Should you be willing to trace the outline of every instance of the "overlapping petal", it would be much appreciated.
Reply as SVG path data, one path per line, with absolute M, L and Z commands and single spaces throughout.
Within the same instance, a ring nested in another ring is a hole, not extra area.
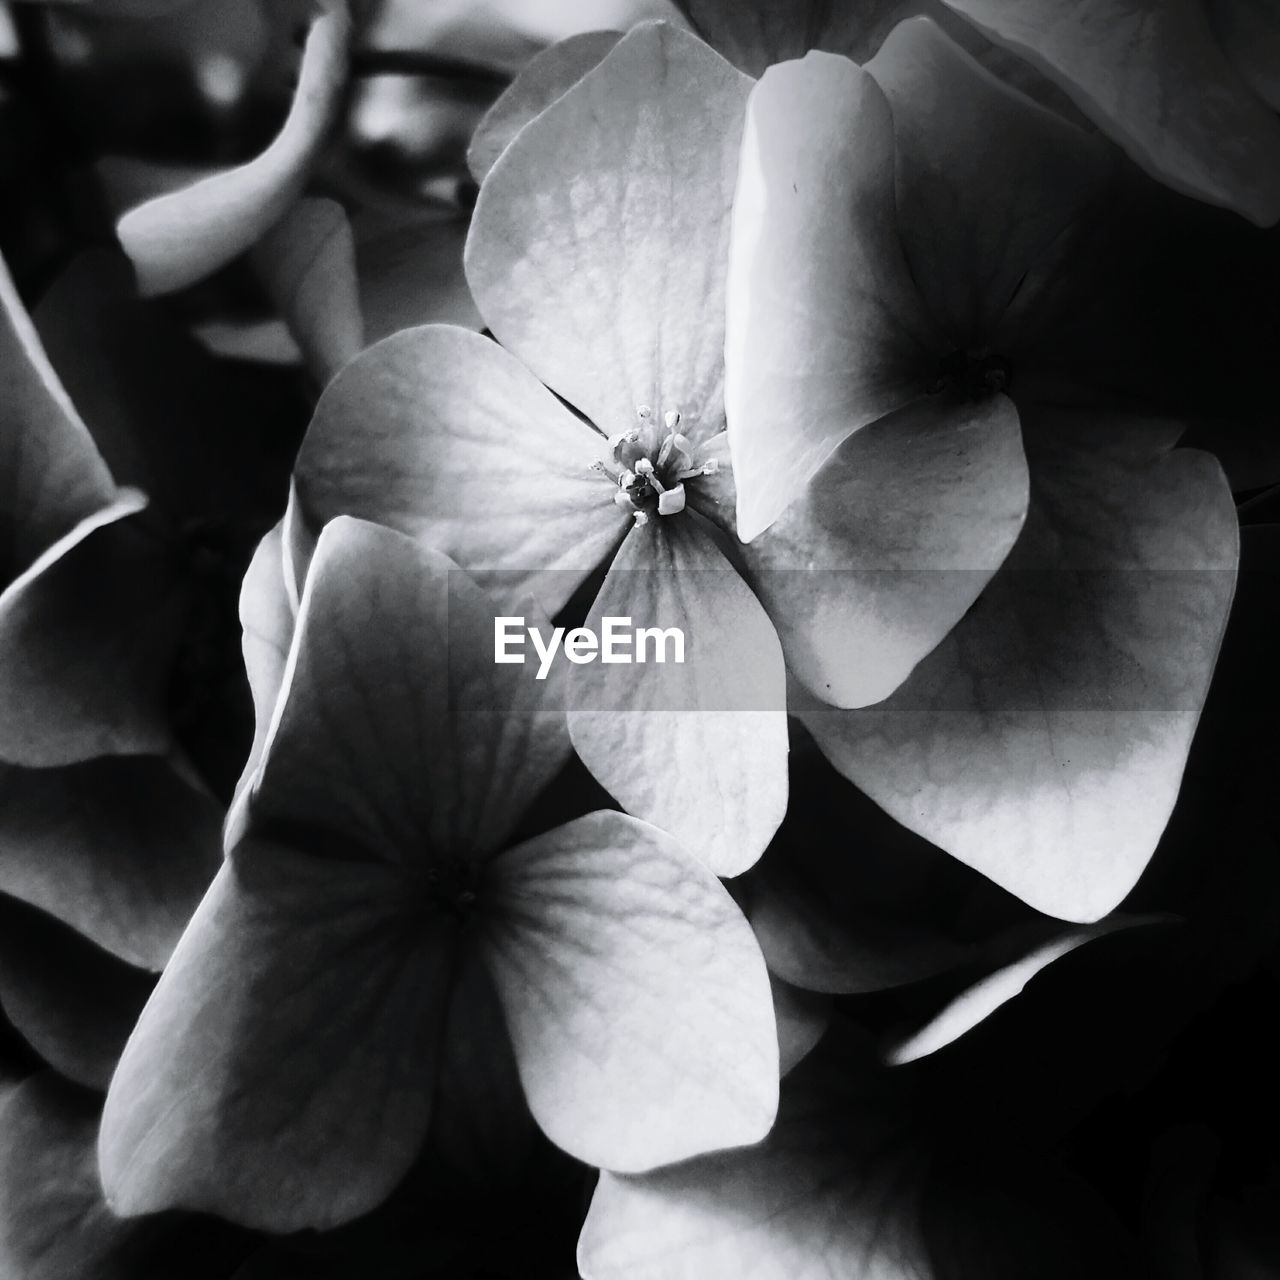
M 682 515 L 633 528 L 615 557 L 588 616 L 587 627 L 603 636 L 606 618 L 627 619 L 620 627 L 678 629 L 682 638 L 628 639 L 627 661 L 612 666 L 602 661 L 576 668 L 567 678 L 573 744 L 587 767 L 629 812 L 665 829 L 720 876 L 738 875 L 759 858 L 782 819 L 787 799 L 787 743 L 785 675 L 777 634 L 756 598 L 716 546 L 707 528 Z
M 1221 469 L 1207 454 L 1170 448 L 1178 428 L 1121 418 L 1094 420 L 1043 410 L 1025 436 L 1036 486 L 1026 527 L 1014 552 L 969 614 L 887 702 L 859 711 L 799 710 L 831 763 L 899 820 L 1041 911 L 1076 921 L 1096 920 L 1119 903 L 1144 869 L 1169 817 L 1222 635 L 1232 594 L 1238 542 L 1235 514 Z
M 1051 0 L 946 0 L 949 6 L 973 22 L 988 38 L 1021 54 L 1062 87 L 1080 109 L 1152 175 L 1179 191 L 1235 210 L 1263 227 L 1280 219 L 1280 120 L 1228 61 L 1216 41 L 1203 0 L 1090 0 L 1072 5 Z
M 485 949 L 506 1013 L 526 1094 L 538 1123 L 556 1143 L 588 1163 L 625 1171 L 644 1170 L 706 1151 L 758 1142 L 773 1123 L 777 1103 L 778 1047 L 768 978 L 749 926 L 723 887 L 664 833 L 625 815 L 596 812 L 504 853 L 493 864 L 494 913 L 485 933 Z
M 928 356 L 933 334 L 901 251 L 894 205 L 894 143 L 889 105 L 873 79 L 845 58 L 817 53 L 770 69 L 751 93 L 743 136 L 729 260 L 725 360 L 726 406 L 736 488 L 738 536 L 749 543 L 776 520 L 840 443 L 853 432 L 916 399 L 931 388 L 932 372 Z
M 1013 300 L 1024 306 L 1057 241 L 1098 195 L 1109 172 L 1109 153 L 1103 142 L 1000 82 L 927 18 L 914 18 L 897 26 L 865 69 L 883 89 L 892 109 L 896 147 L 896 186 L 899 226 L 909 268 L 931 317 L 953 347 L 980 350 L 991 341 Z
M 517 360 L 480 335 L 446 326 L 426 326 L 396 334 L 376 344 L 340 372 L 321 398 L 297 461 L 296 482 L 303 532 L 313 538 L 326 521 L 341 513 L 375 521 L 410 535 L 456 560 L 465 570 L 486 572 L 486 584 L 512 597 L 533 593 L 549 614 L 557 612 L 586 574 L 599 565 L 626 530 L 626 518 L 613 503 L 611 487 L 589 467 L 602 452 L 604 441 L 571 415 Z M 295 546 L 295 565 L 305 565 L 306 549 Z
M 601 61 L 622 37 L 623 32 L 602 30 L 579 33 L 553 44 L 530 60 L 481 120 L 472 137 L 467 156 L 468 167 L 477 184 L 482 182 L 501 154 L 523 126 L 555 101 Z
M 297 89 L 288 117 L 272 144 L 250 163 L 214 174 L 180 190 L 155 197 L 124 215 L 117 227 L 119 239 L 135 266 L 141 291 L 148 296 L 184 288 L 230 262 L 249 248 L 286 213 L 299 194 L 338 114 L 346 72 L 351 23 L 347 0 L 319 0 L 305 45 Z
M 560 685 L 554 680 L 537 681 L 534 668 L 493 663 L 494 607 L 450 561 L 385 528 L 346 518 L 331 522 L 322 537 L 307 580 L 293 645 L 250 801 L 252 821 L 326 828 L 362 854 L 419 872 L 440 856 L 478 857 L 494 851 L 515 826 L 528 803 L 563 764 L 570 750 Z M 384 625 L 369 628 L 369 618 L 381 618 Z
M 843 708 L 870 705 L 890 695 L 961 618 L 1003 562 L 1023 526 L 1030 487 L 1017 413 L 1004 395 L 970 402 L 951 393 L 921 399 L 862 428 L 840 443 L 802 493 L 765 532 L 740 551 L 751 583 L 778 629 L 790 670 L 821 700 Z
M 695 37 L 664 23 L 634 28 L 593 70 L 520 132 L 490 171 L 478 199 L 466 252 L 466 272 L 482 316 L 499 341 L 608 436 L 631 428 L 638 405 L 681 412 L 684 432 L 697 443 L 723 429 L 724 274 L 742 114 L 750 82 Z
M 330 1226 L 370 1209 L 385 1197 L 416 1157 L 426 1130 L 456 940 L 453 928 L 424 926 L 405 901 L 403 882 L 387 865 L 353 855 L 320 857 L 250 837 L 234 849 L 194 917 L 125 1048 L 107 1097 L 99 1146 L 103 1180 L 112 1209 L 128 1217 L 174 1206 L 215 1212 L 251 1226 L 281 1231 Z

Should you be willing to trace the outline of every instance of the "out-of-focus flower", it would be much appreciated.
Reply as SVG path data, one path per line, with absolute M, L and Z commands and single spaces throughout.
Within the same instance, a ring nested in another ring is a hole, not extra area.
M 492 660 L 492 603 L 447 560 L 382 527 L 339 518 L 321 534 L 309 571 L 279 699 L 229 855 L 130 1038 L 108 1095 L 99 1150 L 110 1203 L 126 1215 L 175 1206 L 209 1210 L 274 1231 L 336 1224 L 380 1204 L 412 1164 L 431 1128 L 451 1122 L 456 1055 L 466 1051 L 498 1000 L 530 1109 L 548 1136 L 583 1161 L 634 1171 L 763 1137 L 775 1115 L 779 1052 L 767 974 L 748 924 L 720 883 L 663 832 L 618 812 L 596 812 L 513 844 L 520 816 L 570 754 L 560 683 Z
M 1280 221 L 1280 16 L 1271 0 L 1053 0 L 945 0 L 994 41 L 1025 57 L 1069 94 L 1077 106 L 1150 174 L 1181 192 L 1233 209 L 1263 227 Z
M 834 765 L 900 821 L 1042 911 L 1074 920 L 1094 920 L 1114 907 L 1138 879 L 1168 819 L 1226 620 L 1237 557 L 1236 519 L 1222 471 L 1210 456 L 1174 448 L 1182 427 L 1136 416 L 1060 376 L 1070 357 L 1053 344 L 1058 300 L 1045 284 L 1068 269 L 1072 222 L 1106 173 L 1092 139 L 990 78 L 924 18 L 900 25 L 866 69 L 822 53 L 768 70 L 749 104 L 731 250 L 726 392 L 739 517 L 754 540 L 743 552 L 751 580 L 775 618 L 802 616 L 801 634 L 780 629 L 791 667 L 817 698 L 859 710 L 839 711 L 800 697 L 796 709 Z M 827 615 L 794 606 L 808 566 L 837 568 L 847 590 L 822 596 Z M 868 526 L 864 540 L 829 538 L 830 510 L 853 505 Z M 832 658 L 867 662 L 860 674 Z
M 346 366 L 323 395 L 298 459 L 291 558 L 304 565 L 308 540 L 330 517 L 345 513 L 380 521 L 440 548 L 468 569 L 501 575 L 513 592 L 531 591 L 550 615 L 560 611 L 590 573 L 608 567 L 587 621 L 599 635 L 604 617 L 632 618 L 636 626 L 680 627 L 689 641 L 685 665 L 584 666 L 574 672 L 570 725 L 575 746 L 590 770 L 629 811 L 666 829 L 720 874 L 738 874 L 760 856 L 782 817 L 786 795 L 786 729 L 781 652 L 770 621 L 732 567 L 706 519 L 723 500 L 726 455 L 723 416 L 723 288 L 729 205 L 748 81 L 693 36 L 658 23 L 632 31 L 595 71 L 521 133 L 489 176 L 477 205 L 467 250 L 467 273 L 482 316 L 504 347 L 460 330 L 430 326 L 394 335 Z

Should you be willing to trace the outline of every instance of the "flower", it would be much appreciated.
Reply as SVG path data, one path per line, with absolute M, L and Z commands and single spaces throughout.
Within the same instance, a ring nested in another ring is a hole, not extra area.
M 444 558 L 383 527 L 340 517 L 322 532 L 308 573 L 283 683 L 241 820 L 230 824 L 228 857 L 164 973 L 125 1050 L 104 1107 L 100 1153 L 109 1202 L 124 1215 L 177 1206 L 204 1209 L 275 1231 L 337 1224 L 379 1204 L 408 1170 L 429 1131 L 467 1103 L 459 1060 L 498 1001 L 530 1110 L 549 1138 L 584 1161 L 634 1171 L 713 1149 L 759 1140 L 774 1120 L 779 1052 L 768 979 L 750 928 L 721 884 L 662 831 L 617 812 L 594 812 L 520 841 L 514 834 L 524 810 L 570 755 L 559 683 L 492 660 L 492 603 Z
M 290 555 L 303 566 L 314 530 L 341 513 L 379 521 L 439 548 L 468 570 L 502 577 L 509 595 L 531 590 L 549 615 L 559 614 L 589 573 L 608 567 L 587 618 L 597 632 L 605 615 L 684 630 L 690 650 L 685 666 L 584 667 L 574 674 L 569 731 L 585 764 L 629 812 L 661 826 L 720 874 L 735 875 L 757 860 L 781 819 L 786 797 L 786 734 L 782 657 L 771 623 L 730 564 L 708 519 L 728 492 L 722 401 L 724 266 L 741 116 L 750 83 L 694 37 L 659 23 L 634 29 L 585 80 L 524 129 L 491 172 L 477 203 L 466 255 L 467 273 L 482 316 L 503 346 L 453 328 L 427 326 L 391 336 L 346 366 L 323 394 L 299 455 Z
M 789 664 L 813 696 L 794 705 L 833 765 L 898 820 L 1042 911 L 1074 920 L 1094 920 L 1118 904 L 1146 864 L 1170 814 L 1229 609 L 1237 555 L 1236 521 L 1228 486 L 1213 458 L 1175 446 L 1182 426 L 1141 416 L 1105 387 L 1061 376 L 1073 364 L 1057 279 L 1070 271 L 1071 227 L 1105 178 L 1106 160 L 1089 137 L 988 76 L 924 18 L 900 25 L 865 70 L 838 56 L 819 53 L 766 71 L 749 104 L 731 250 L 725 396 L 747 576 L 778 623 Z M 803 563 L 839 568 L 848 588 L 803 611 L 782 607 Z M 856 504 L 865 514 L 865 538 L 829 537 L 830 512 Z
M 1267 0 L 1140 0 L 1104 0 L 1086 5 L 1047 0 L 944 0 L 992 40 L 1027 59 L 1068 94 L 1082 112 L 1149 174 L 1179 191 L 1234 210 L 1262 227 L 1280 221 L 1280 22 Z

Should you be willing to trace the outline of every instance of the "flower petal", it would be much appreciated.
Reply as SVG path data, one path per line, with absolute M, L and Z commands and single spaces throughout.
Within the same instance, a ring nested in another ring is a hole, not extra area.
M 334 1226 L 371 1209 L 383 1200 L 412 1164 L 426 1133 L 456 940 L 452 926 L 429 927 L 405 905 L 402 884 L 393 871 L 375 862 L 316 856 L 249 838 L 232 851 L 190 924 L 126 1046 L 105 1103 L 99 1146 L 103 1182 L 112 1210 L 127 1217 L 176 1206 L 213 1212 L 245 1225 L 278 1232 Z
M 607 1169 L 642 1170 L 711 1150 L 754 1142 L 768 1133 L 777 1106 L 778 1046 L 768 976 L 748 925 L 723 887 L 661 831 L 624 815 L 599 811 L 501 854 L 493 865 L 493 912 L 485 936 L 485 950 L 510 1026 L 522 1081 L 534 1116 L 551 1139 L 578 1158 Z
M 997 80 L 927 18 L 914 18 L 897 26 L 865 69 L 883 89 L 892 109 L 897 150 L 896 177 L 897 205 L 907 261 L 932 318 L 956 348 L 981 350 L 991 341 L 1015 294 L 1025 295 L 1027 277 L 1044 265 L 1053 245 L 1099 190 L 1110 171 L 1108 149 L 1097 139 Z
M 121 244 L 135 264 L 141 293 L 149 296 L 179 290 L 213 273 L 251 247 L 287 211 L 300 192 L 338 114 L 346 73 L 351 21 L 346 0 L 322 0 L 307 36 L 297 90 L 286 122 L 269 147 L 251 162 L 216 174 L 170 194 L 159 196 L 126 213 L 116 228 Z
M 456 854 L 483 855 L 499 848 L 533 798 L 567 760 L 570 749 L 559 682 L 535 680 L 535 668 L 494 663 L 494 605 L 452 562 L 383 527 L 345 518 L 332 522 L 322 535 L 309 573 L 285 676 L 249 804 L 249 823 L 312 824 L 342 837 L 367 856 L 410 868 Z
M 0 890 L 52 915 L 130 965 L 158 970 L 163 966 L 221 860 L 220 809 L 213 801 L 189 788 L 164 760 L 106 758 L 57 769 L 28 770 L 0 766 Z
M 1023 431 L 1036 490 L 1021 542 L 970 613 L 886 703 L 853 713 L 796 708 L 830 761 L 893 816 L 1040 911 L 1083 923 L 1103 916 L 1125 896 L 1145 866 L 1169 817 L 1223 631 L 1233 588 L 1238 539 L 1234 509 L 1221 469 L 1207 454 L 1170 448 L 1178 428 L 1124 419 L 1088 420 L 1047 412 Z
M 750 83 L 693 36 L 660 22 L 633 29 L 601 63 L 520 132 L 491 170 L 478 198 L 466 251 L 466 271 L 481 314 L 500 342 L 608 435 L 631 428 L 638 405 L 683 413 L 682 431 L 697 443 L 723 427 L 724 269 L 742 113 Z
M 1113 916 L 1095 924 L 1062 930 L 1020 958 L 989 974 L 959 994 L 921 1028 L 891 1046 L 884 1059 L 892 1065 L 904 1065 L 936 1052 L 958 1039 L 1019 994 L 1038 973 L 1081 946 L 1112 933 L 1146 923 L 1162 922 L 1156 918 Z
M 728 280 L 725 398 L 737 496 L 737 536 L 749 543 L 778 518 L 837 446 L 850 434 L 929 391 L 934 376 L 925 350 L 931 333 L 902 253 L 895 222 L 893 130 L 888 103 L 872 78 L 841 56 L 817 53 L 770 69 L 752 92 L 748 107 L 734 209 Z
M 770 983 L 778 1032 L 780 1063 L 780 1074 L 785 1076 L 813 1050 L 821 1040 L 831 1022 L 832 1012 L 831 1001 L 824 996 L 792 986 L 770 973 Z
M 31 767 L 59 766 L 105 755 L 163 754 L 170 748 L 172 735 L 166 707 L 166 694 L 184 611 L 184 595 L 160 544 L 127 520 L 146 504 L 141 494 L 122 489 L 116 502 L 84 520 L 36 560 L 0 597 L 0 760 Z
M 390 526 L 453 558 L 467 571 L 485 571 L 504 596 L 533 593 L 550 615 L 556 613 L 586 574 L 598 566 L 625 532 L 626 518 L 613 503 L 613 488 L 590 468 L 604 442 L 575 418 L 509 354 L 480 335 L 448 326 L 423 326 L 380 341 L 340 372 L 321 397 L 297 462 L 296 481 L 300 511 L 313 536 L 333 516 L 347 514 Z
M 834 450 L 803 493 L 765 533 L 742 550 L 750 581 L 778 630 L 789 668 L 820 700 L 842 707 L 867 706 L 889 696 L 963 616 L 1003 562 L 1022 528 L 1028 501 L 1028 476 L 1017 412 L 1004 395 L 969 403 L 945 395 L 922 399 L 855 432 Z
M 0 1005 L 29 1045 L 64 1077 L 91 1089 L 105 1090 L 126 1041 L 154 985 L 154 976 L 120 961 L 44 913 L 4 897 L 0 900 Z
M 606 618 L 629 620 L 635 628 L 678 628 L 683 634 L 683 663 L 671 640 L 671 651 L 629 636 L 625 651 L 632 660 L 610 665 L 601 661 L 578 667 L 567 677 L 570 731 L 575 749 L 592 774 L 629 812 L 667 831 L 719 876 L 739 875 L 759 858 L 782 819 L 787 799 L 787 739 L 784 667 L 777 635 L 757 600 L 702 527 L 685 515 L 634 528 L 615 558 L 587 619 L 588 629 L 603 637 Z
M 33 325 L 20 300 L 4 262 L 0 258 L 0 583 L 9 583 L 53 543 L 116 499 L 116 489 L 109 471 L 46 356 Z
M 571 88 L 602 60 L 624 35 L 621 31 L 598 30 L 576 34 L 554 44 L 533 57 L 489 109 L 474 132 L 467 155 L 468 168 L 477 183 L 481 183 L 510 142 L 524 126 Z
M 1272 225 L 1280 216 L 1280 122 L 1231 66 L 1216 43 L 1202 0 L 1094 0 L 1067 7 L 1054 0 L 946 0 L 949 6 L 972 21 L 988 38 L 1021 54 L 1062 87 L 1078 107 L 1150 174 L 1180 192 L 1233 209 L 1261 226 Z
M 341 204 L 326 198 L 302 198 L 262 237 L 253 252 L 253 262 L 275 307 L 286 320 L 314 375 L 323 384 L 364 346 L 352 230 Z

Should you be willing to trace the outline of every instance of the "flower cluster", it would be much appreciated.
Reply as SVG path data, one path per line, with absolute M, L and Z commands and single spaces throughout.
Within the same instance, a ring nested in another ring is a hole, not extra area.
M 1240 1277 L 1280 1264 L 1263 1182 L 1246 1132 L 1221 1150 L 1166 1100 L 1196 1078 L 1187 1050 L 1236 987 L 1275 994 L 1280 899 L 1274 814 L 1277 501 L 1274 360 L 1280 335 L 1280 24 L 1267 0 L 899 0 L 611 2 L 584 28 L 579 6 L 281 0 L 258 15 L 261 47 L 231 46 L 232 0 L 111 0 L 89 19 L 58 7 L 13 29 L 47 56 L 138 32 L 195 58 L 208 105 L 274 84 L 275 139 L 236 164 L 100 154 L 89 179 L 104 226 L 46 243 L 0 226 L 0 554 L 0 1272 L 14 1280 L 482 1276 L 631 1280 Z M 681 641 L 673 654 L 589 662 L 616 621 Z M 494 639 L 514 621 L 564 638 L 539 664 L 511 659 Z M 1117 1094 L 1151 1082 L 1141 1128 L 1098 1148 Z M 1114 1152 L 1122 1143 L 1140 1185 L 1115 1191 Z M 1241 1113 L 1272 1091 L 1245 1081 Z

